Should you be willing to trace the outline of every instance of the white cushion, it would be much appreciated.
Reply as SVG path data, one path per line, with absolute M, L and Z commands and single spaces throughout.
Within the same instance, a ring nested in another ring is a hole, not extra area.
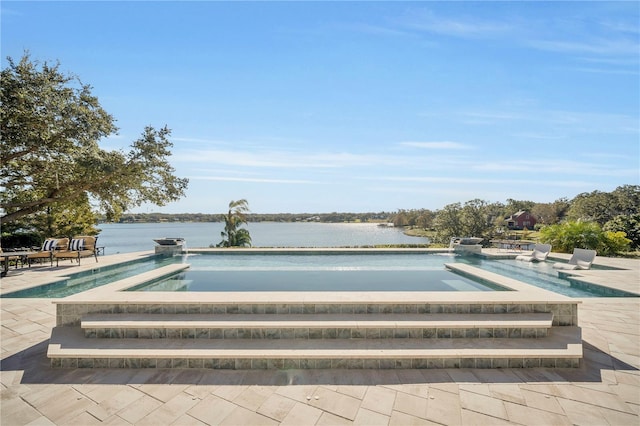
M 591 263 L 592 262 L 583 261 L 581 260 L 577 260 L 577 266 L 582 269 L 590 269 Z
M 57 240 L 55 239 L 48 239 L 43 243 L 42 250 L 43 251 L 50 251 L 54 250 L 57 244 Z
M 70 250 L 73 251 L 79 251 L 84 249 L 84 239 L 72 239 L 70 245 Z

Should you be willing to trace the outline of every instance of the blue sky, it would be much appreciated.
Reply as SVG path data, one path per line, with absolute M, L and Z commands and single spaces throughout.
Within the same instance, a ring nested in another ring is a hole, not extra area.
M 146 125 L 171 127 L 174 146 L 171 160 L 177 175 L 191 179 L 186 198 L 163 207 L 143 206 L 135 211 L 219 213 L 233 200 L 246 197 L 254 213 L 359 212 L 422 208 L 439 209 L 448 204 L 479 198 L 493 203 L 513 199 L 546 202 L 595 190 L 610 191 L 623 184 L 640 184 L 640 71 L 640 7 L 638 2 L 105 2 L 2 2 L 2 66 L 6 57 L 20 58 L 26 49 L 34 59 L 61 63 L 61 67 L 92 86 L 103 107 L 117 119 L 119 134 L 101 142 L 103 149 L 124 149 L 139 136 Z

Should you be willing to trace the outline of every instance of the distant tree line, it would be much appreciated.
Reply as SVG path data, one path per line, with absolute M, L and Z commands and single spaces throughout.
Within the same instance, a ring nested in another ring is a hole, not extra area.
M 464 203 L 453 203 L 435 211 L 424 209 L 400 210 L 389 219 L 396 226 L 407 226 L 423 228 L 434 232 L 433 243 L 447 244 L 450 238 L 456 236 L 472 236 L 483 237 L 487 243 L 492 239 L 501 237 L 505 231 L 505 219 L 519 211 L 527 211 L 536 217 L 537 223 L 534 228 L 538 230 L 547 229 L 542 236 L 560 250 L 571 251 L 574 247 L 582 245 L 582 248 L 599 247 L 603 254 L 624 250 L 625 244 L 621 238 L 628 239 L 627 247 L 636 251 L 640 246 L 640 185 L 623 185 L 611 192 L 593 191 L 579 194 L 571 200 L 562 198 L 550 203 L 540 203 L 510 199 L 505 204 L 497 202 L 492 203 L 479 199 L 470 200 Z M 590 232 L 592 237 L 583 237 Z
M 333 212 L 331 213 L 269 213 L 265 214 L 251 213 L 244 214 L 247 222 L 319 222 L 332 223 L 355 222 L 387 222 L 395 213 L 388 212 L 370 213 L 341 213 Z M 117 222 L 122 223 L 149 222 L 224 222 L 226 214 L 184 213 L 177 214 L 157 213 L 123 213 Z M 105 215 L 99 218 L 100 223 L 107 221 Z

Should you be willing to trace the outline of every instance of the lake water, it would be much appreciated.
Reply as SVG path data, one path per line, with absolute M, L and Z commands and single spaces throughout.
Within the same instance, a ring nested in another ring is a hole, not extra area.
M 286 223 L 272 222 L 255 222 L 245 227 L 250 231 L 253 247 L 348 247 L 393 244 L 429 244 L 428 238 L 406 236 L 400 228 L 382 227 L 369 223 L 325 223 L 303 222 Z M 124 224 L 101 224 L 97 227 L 102 230 L 99 235 L 98 246 L 105 246 L 105 254 L 125 253 L 139 251 L 153 250 L 155 245 L 153 238 L 172 237 L 184 237 L 188 248 L 200 248 L 218 244 L 222 239 L 220 234 L 224 227 L 223 222 L 199 222 L 197 223 L 146 223 Z

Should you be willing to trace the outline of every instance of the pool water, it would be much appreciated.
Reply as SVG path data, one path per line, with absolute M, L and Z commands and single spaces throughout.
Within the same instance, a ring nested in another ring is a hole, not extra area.
M 234 291 L 238 292 L 263 291 L 328 291 L 332 292 L 349 291 L 493 291 L 490 287 L 446 270 L 386 270 L 362 268 L 360 269 L 311 269 L 307 270 L 293 269 L 212 270 L 188 270 L 167 279 L 132 289 L 136 291 Z
M 311 269 L 330 270 L 338 270 L 342 268 L 356 269 L 375 268 L 387 270 L 407 270 L 411 269 L 428 270 L 443 269 L 444 263 L 453 262 L 461 256 L 445 253 L 441 254 L 405 253 L 392 254 L 386 253 L 353 253 L 327 254 L 315 252 L 306 252 L 279 254 L 269 253 L 241 254 L 235 252 L 227 254 L 189 254 L 187 261 L 191 266 L 190 270 L 220 270 L 283 269 L 290 270 L 297 269 L 306 270 Z
M 493 272 L 505 276 L 551 291 L 575 298 L 590 297 L 636 297 L 635 295 L 618 290 L 604 288 L 576 281 L 570 278 L 560 278 L 557 270 L 553 268 L 554 261 L 538 262 L 525 262 L 512 259 L 489 259 L 476 256 L 462 256 L 455 261 L 462 263 L 466 263 L 489 272 Z
M 491 291 L 506 289 L 478 282 L 445 269 L 443 264 L 456 258 L 452 255 L 398 254 L 298 254 L 277 255 L 254 254 L 248 255 L 235 254 L 231 255 L 190 255 L 188 261 L 191 266 L 188 270 L 163 280 L 130 289 L 136 291 L 331 291 Z
M 2 298 L 61 298 L 95 288 L 122 279 L 134 276 L 176 262 L 176 258 L 171 258 L 156 256 L 150 259 L 144 260 L 137 260 L 104 267 L 100 267 L 90 271 L 73 274 L 67 279 L 44 285 L 25 289 L 1 295 Z

